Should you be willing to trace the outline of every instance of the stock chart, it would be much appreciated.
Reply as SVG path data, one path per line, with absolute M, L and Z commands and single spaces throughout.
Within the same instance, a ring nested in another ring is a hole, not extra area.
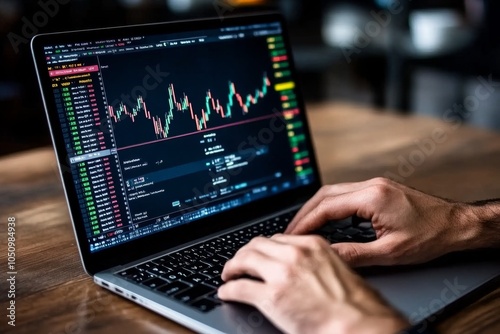
M 224 126 L 235 126 L 271 114 L 273 109 L 280 109 L 280 96 L 274 89 L 272 79 L 267 73 L 274 73 L 266 48 L 258 47 L 256 43 L 263 44 L 262 40 L 247 40 L 239 47 L 233 40 L 231 49 L 224 50 L 217 44 L 201 47 L 191 46 L 188 53 L 183 49 L 152 51 L 148 53 L 148 57 L 136 59 L 132 68 L 126 58 L 119 55 L 103 57 L 101 69 L 109 103 L 108 112 L 113 124 L 117 148 L 123 148 L 161 140 L 170 139 Z M 165 73 L 162 77 L 151 75 L 152 69 Z

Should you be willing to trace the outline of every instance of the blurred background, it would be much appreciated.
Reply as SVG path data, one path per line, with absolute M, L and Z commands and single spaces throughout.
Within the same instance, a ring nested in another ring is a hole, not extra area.
M 29 49 L 29 40 L 36 33 L 165 21 L 205 17 L 219 17 L 270 10 L 277 10 L 283 13 L 289 22 L 293 50 L 306 102 L 343 101 L 373 106 L 399 113 L 423 114 L 445 120 L 457 117 L 474 126 L 500 131 L 500 0 L 323 0 L 310 1 L 300 0 L 26 0 L 0 0 L 0 30 L 2 37 L 0 45 L 0 155 L 50 144 L 50 139 Z

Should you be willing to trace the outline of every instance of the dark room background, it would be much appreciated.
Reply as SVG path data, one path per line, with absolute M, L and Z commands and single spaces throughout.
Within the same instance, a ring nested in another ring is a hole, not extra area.
M 51 144 L 29 48 L 29 40 L 36 33 L 167 21 L 205 17 L 218 17 L 271 10 L 281 11 L 289 22 L 294 53 L 306 101 L 312 103 L 329 100 L 371 105 L 394 112 L 419 114 L 440 118 L 450 109 L 472 125 L 500 131 L 500 45 L 499 2 L 494 0 L 326 0 L 316 1 L 294 0 L 154 0 L 51 0 L 27 1 L 1 0 L 0 5 L 0 31 L 2 38 L 0 45 L 0 155 Z M 486 88 L 490 93 L 487 98 L 474 100 L 476 90 Z

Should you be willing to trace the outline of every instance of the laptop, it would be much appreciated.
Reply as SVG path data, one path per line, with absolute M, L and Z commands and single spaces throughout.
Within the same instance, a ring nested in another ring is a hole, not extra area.
M 198 332 L 207 333 L 275 333 L 280 332 L 255 309 L 249 306 L 221 301 L 215 292 L 222 283 L 220 274 L 225 262 L 253 237 L 282 232 L 301 205 L 319 189 L 321 183 L 302 97 L 299 89 L 284 19 L 278 13 L 250 16 L 144 25 L 38 35 L 32 41 L 32 52 L 76 238 L 83 266 L 98 285 Z M 499 260 L 448 262 L 438 265 L 397 270 L 370 271 L 362 274 L 396 307 L 415 323 L 441 311 L 454 301 L 488 282 L 499 273 Z M 375 236 L 369 223 L 354 225 L 348 220 L 330 224 L 318 232 L 332 242 L 373 240 Z

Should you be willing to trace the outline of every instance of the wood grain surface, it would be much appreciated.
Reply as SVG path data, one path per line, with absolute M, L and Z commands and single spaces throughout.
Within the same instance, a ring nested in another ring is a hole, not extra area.
M 0 202 L 1 242 L 0 265 L 2 273 L 0 301 L 2 312 L 0 332 L 27 333 L 191 333 L 187 329 L 98 287 L 82 269 L 52 148 L 48 147 L 0 158 Z M 358 181 L 377 176 L 391 175 L 406 184 L 436 195 L 463 201 L 500 197 L 500 134 L 461 125 L 448 124 L 435 119 L 396 115 L 353 105 L 333 103 L 309 106 L 309 118 L 322 176 L 324 183 Z M 496 288 L 477 301 L 437 324 L 441 333 L 500 333 L 500 287 Z M 16 328 L 6 326 L 5 306 L 8 300 L 5 274 L 7 266 L 6 245 L 6 223 L 9 216 L 16 217 L 16 268 L 18 272 L 16 286 Z

